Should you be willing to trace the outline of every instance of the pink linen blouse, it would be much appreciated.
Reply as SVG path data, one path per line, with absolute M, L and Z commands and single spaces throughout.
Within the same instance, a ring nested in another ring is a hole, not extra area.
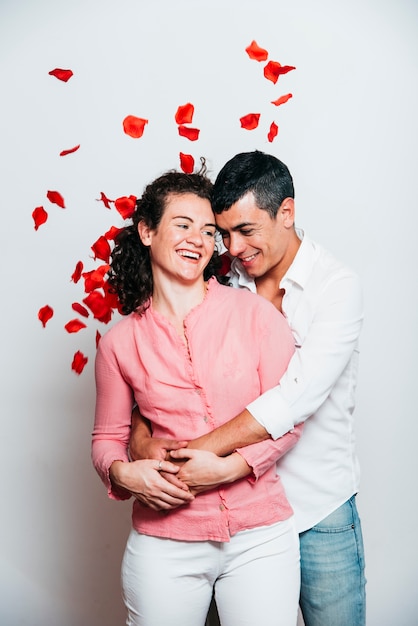
M 127 451 L 133 402 L 136 401 L 142 415 L 151 421 L 153 436 L 183 440 L 191 440 L 212 430 L 241 412 L 248 403 L 279 382 L 294 351 L 294 340 L 284 317 L 270 302 L 252 293 L 223 286 L 212 277 L 204 300 L 188 314 L 184 323 L 187 345 L 166 318 L 153 309 L 152 302 L 142 315 L 131 314 L 114 325 L 100 340 L 96 360 L 97 401 L 92 444 L 92 460 L 112 499 L 123 499 L 130 496 L 113 489 L 109 478 L 110 465 L 116 460 L 128 461 Z M 230 537 L 241 530 L 274 523 L 289 518 L 292 512 L 279 477 L 276 473 L 275 461 L 298 441 L 302 428 L 296 427 L 293 431 L 278 439 L 251 445 L 239 450 L 254 472 L 251 479 L 245 478 L 198 495 L 191 503 L 170 511 L 155 511 L 134 500 L 132 519 L 133 526 L 139 533 L 181 540 L 204 540 L 229 541 Z

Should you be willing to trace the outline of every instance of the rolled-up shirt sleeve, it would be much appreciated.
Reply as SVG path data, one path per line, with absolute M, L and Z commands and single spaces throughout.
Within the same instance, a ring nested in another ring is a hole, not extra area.
M 357 346 L 363 318 L 363 302 L 361 286 L 357 275 L 348 270 L 341 270 L 332 274 L 324 281 L 314 299 L 299 299 L 297 314 L 289 320 L 296 340 L 296 351 L 291 359 L 287 370 L 280 380 L 280 384 L 267 391 L 247 406 L 248 410 L 259 423 L 268 431 L 273 439 L 277 439 L 314 414 L 327 398 L 348 364 Z M 297 320 L 303 320 L 302 329 L 298 336 Z

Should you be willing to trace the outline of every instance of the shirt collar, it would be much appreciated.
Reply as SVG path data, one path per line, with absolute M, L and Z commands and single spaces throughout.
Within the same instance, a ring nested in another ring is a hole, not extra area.
M 292 263 L 283 278 L 280 285 L 282 287 L 288 280 L 298 285 L 303 289 L 306 285 L 312 271 L 317 255 L 314 243 L 305 235 L 303 230 L 299 229 L 296 229 L 296 233 L 301 242 L 301 244 Z

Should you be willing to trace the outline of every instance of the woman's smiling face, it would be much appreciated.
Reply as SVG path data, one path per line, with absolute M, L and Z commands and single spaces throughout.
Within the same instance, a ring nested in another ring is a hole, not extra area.
M 214 252 L 216 227 L 214 216 L 209 200 L 200 197 L 192 193 L 171 194 L 166 201 L 165 209 L 157 229 L 152 231 L 141 222 L 138 226 L 139 234 L 143 243 L 150 247 L 150 257 L 154 280 L 158 274 L 167 276 L 183 283 L 192 282 L 201 277 Z

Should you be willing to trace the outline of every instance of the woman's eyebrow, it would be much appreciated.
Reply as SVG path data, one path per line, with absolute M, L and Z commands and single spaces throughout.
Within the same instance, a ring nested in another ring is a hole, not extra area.
M 193 223 L 194 221 L 193 219 L 188 216 L 178 215 L 172 217 L 172 219 L 183 219 Z M 203 225 L 206 226 L 211 226 L 215 228 L 216 229 L 217 227 L 215 223 L 207 223 Z

